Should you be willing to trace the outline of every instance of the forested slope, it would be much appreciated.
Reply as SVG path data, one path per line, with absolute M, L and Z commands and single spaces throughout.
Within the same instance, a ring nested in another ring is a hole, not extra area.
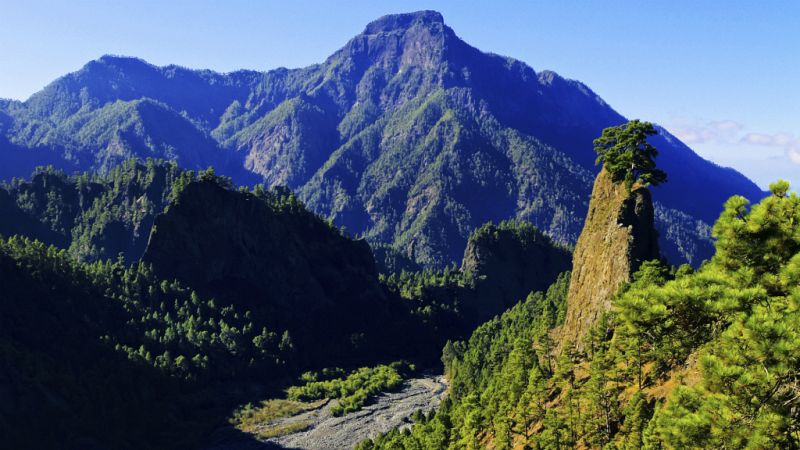
M 800 199 L 784 181 L 771 185 L 772 195 L 751 208 L 743 197 L 731 197 L 714 227 L 717 244 L 714 259 L 696 271 L 688 266 L 670 268 L 657 261 L 648 262 L 613 300 L 613 308 L 586 334 L 581 353 L 569 346 L 556 355 L 547 328 L 558 324 L 565 306 L 566 284 L 561 280 L 544 296 L 533 296 L 504 315 L 479 327 L 468 341 L 446 345 L 443 357 L 452 384 L 451 395 L 440 410 L 419 420 L 409 432 L 394 432 L 362 444 L 360 448 L 649 448 L 796 448 L 800 442 L 796 377 L 800 363 L 800 291 L 798 287 L 800 268 Z M 551 313 L 541 314 L 544 305 Z
M 514 299 L 555 279 L 559 267 L 567 268 L 569 252 L 525 222 L 486 224 L 473 234 L 462 268 L 379 275 L 369 246 L 307 210 L 294 193 L 284 188 L 237 188 L 210 169 L 196 173 L 180 169 L 173 163 L 150 161 L 142 165 L 131 160 L 103 175 L 67 176 L 51 167 L 36 170 L 30 181 L 16 180 L 0 189 L 0 206 L 4 213 L 0 248 L 0 364 L 4 389 L 0 426 L 15 447 L 47 447 L 182 448 L 197 444 L 229 417 L 236 406 L 287 385 L 303 371 L 331 367 L 356 367 L 405 358 L 432 367 L 446 339 L 465 336 L 474 325 L 514 304 Z M 42 433 L 42 423 L 52 424 Z
M 245 310 L 198 297 L 193 291 L 176 283 L 159 280 L 141 263 L 128 268 L 111 262 L 87 264 L 77 262 L 62 250 L 17 237 L 0 241 L 0 360 L 3 400 L 0 409 L 0 433 L 9 448 L 183 448 L 197 442 L 234 405 L 222 390 L 212 393 L 216 380 L 277 379 L 287 372 L 288 353 L 280 340 L 280 330 L 269 330 L 254 324 Z
M 297 197 L 287 189 L 266 190 L 260 184 L 254 191 L 236 190 L 208 171 L 197 176 L 187 171 L 175 185 L 172 202 L 165 212 L 157 217 L 143 259 L 161 278 L 180 280 L 204 295 L 251 310 L 253 317 L 270 327 L 279 326 L 289 330 L 297 361 L 345 365 L 365 360 L 368 354 L 376 358 L 390 359 L 409 344 L 400 333 L 404 327 L 415 328 L 408 320 L 406 305 L 385 293 L 379 282 L 374 260 L 368 244 L 362 240 L 352 240 L 338 229 L 307 210 Z
M 125 261 L 134 262 L 140 259 L 144 251 L 155 216 L 163 211 L 168 203 L 174 182 L 183 171 L 174 163 L 150 159 L 141 163 L 131 159 L 111 169 L 104 175 L 86 173 L 70 176 L 52 167 L 36 168 L 28 180 L 18 177 L 0 189 L 0 210 L 5 217 L 0 223 L 0 234 L 7 236 L 21 234 L 68 250 L 73 257 L 83 261 L 94 261 L 117 258 L 121 254 Z

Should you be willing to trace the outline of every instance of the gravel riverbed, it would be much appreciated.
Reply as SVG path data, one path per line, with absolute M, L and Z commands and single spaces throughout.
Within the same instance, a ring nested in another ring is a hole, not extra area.
M 410 416 L 416 411 L 421 410 L 425 412 L 438 407 L 447 390 L 447 385 L 443 376 L 429 376 L 407 380 L 403 388 L 396 392 L 383 394 L 376 398 L 375 402 L 358 411 L 336 418 L 329 412 L 335 401 L 330 402 L 324 406 L 295 416 L 283 419 L 279 423 L 305 423 L 309 425 L 308 430 L 270 439 L 268 442 L 290 449 L 325 450 L 351 449 L 359 442 L 398 427 L 411 426 Z

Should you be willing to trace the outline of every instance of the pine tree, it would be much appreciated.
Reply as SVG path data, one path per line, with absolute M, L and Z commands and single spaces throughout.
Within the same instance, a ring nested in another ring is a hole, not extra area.
M 624 181 L 629 188 L 637 181 L 646 185 L 658 185 L 666 181 L 666 174 L 661 170 L 656 168 L 654 159 L 658 154 L 657 149 L 647 142 L 647 138 L 657 133 L 652 123 L 633 120 L 626 124 L 604 129 L 600 137 L 594 140 L 595 150 L 598 154 L 596 164 L 602 163 L 615 182 Z

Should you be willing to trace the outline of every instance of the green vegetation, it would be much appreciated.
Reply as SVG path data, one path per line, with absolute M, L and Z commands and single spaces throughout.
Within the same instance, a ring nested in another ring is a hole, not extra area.
M 405 362 L 396 362 L 388 365 L 381 365 L 374 367 L 364 367 L 356 370 L 345 377 L 320 381 L 309 381 L 305 385 L 290 387 L 287 391 L 288 399 L 302 402 L 325 399 L 338 399 L 338 403 L 330 410 L 335 417 L 359 410 L 371 401 L 377 394 L 398 389 L 406 378 L 415 370 L 414 366 Z
M 106 177 L 67 177 L 52 168 L 38 171 L 31 182 L 15 181 L 1 191 L 0 201 L 23 226 L 41 224 L 41 228 L 9 228 L 16 232 L 35 231 L 66 244 L 66 235 L 88 236 L 89 246 L 71 245 L 66 250 L 19 235 L 0 239 L 0 366 L 12 388 L 11 409 L 0 409 L 0 431 L 14 447 L 76 445 L 87 437 L 117 448 L 192 447 L 239 405 L 260 392 L 275 392 L 301 371 L 321 367 L 329 360 L 357 367 L 394 355 L 432 361 L 435 347 L 421 345 L 444 338 L 410 312 L 410 303 L 386 291 L 379 282 L 367 244 L 346 238 L 339 229 L 311 213 L 288 189 L 233 189 L 229 180 L 210 171 L 179 171 L 171 164 L 130 162 Z M 101 242 L 120 244 L 151 226 L 159 229 L 138 242 L 152 242 L 168 256 L 178 258 L 176 265 L 157 258 L 128 262 L 124 256 L 88 262 L 77 254 L 104 255 L 108 250 Z M 369 376 L 341 398 L 341 411 L 356 409 L 379 390 L 397 386 L 398 366 Z M 218 270 L 231 263 L 237 282 L 218 281 L 202 269 Z M 83 225 L 121 223 L 117 242 L 103 228 Z M 341 372 L 324 370 L 314 376 L 316 381 L 343 376 Z M 246 295 L 223 288 L 260 287 Z M 191 251 L 169 252 L 170 246 L 188 244 Z M 242 283 L 248 266 L 253 270 L 252 283 Z M 171 225 L 192 223 L 195 234 Z M 98 253 L 83 253 L 84 248 L 96 248 Z M 209 252 L 193 258 L 195 249 Z M 170 272 L 188 266 L 188 272 Z M 39 423 L 51 423 L 43 432 Z M 220 213 L 220 208 L 241 208 Z
M 800 365 L 800 292 L 798 288 L 800 260 L 800 198 L 794 193 L 788 195 L 789 185 L 784 180 L 770 185 L 772 195 L 748 210 L 747 201 L 739 196 L 730 199 L 714 229 L 717 240 L 717 253 L 711 263 L 694 274 L 682 276 L 664 284 L 657 292 L 655 308 L 680 317 L 682 311 L 692 310 L 691 327 L 688 332 L 667 327 L 642 344 L 645 361 L 675 358 L 696 347 L 702 379 L 696 384 L 678 386 L 662 408 L 655 413 L 647 438 L 652 442 L 662 442 L 672 447 L 722 448 L 797 448 L 800 444 L 800 425 L 796 413 L 798 402 L 796 381 L 797 369 Z M 643 323 L 624 322 L 634 333 L 649 328 L 659 317 L 651 314 Z M 621 303 L 623 313 L 638 306 L 638 293 L 625 294 Z M 666 339 L 678 343 L 663 353 L 655 346 Z
M 269 316 L 269 305 L 234 301 L 198 293 L 198 289 L 159 274 L 150 263 L 103 259 L 85 263 L 75 257 L 85 248 L 79 244 L 63 250 L 19 235 L 0 239 L 0 366 L 10 389 L 9 408 L 0 409 L 0 432 L 12 448 L 79 446 L 88 437 L 102 446 L 117 448 L 180 448 L 196 446 L 236 405 L 246 400 L 241 394 L 275 391 L 301 370 L 317 366 L 307 341 L 297 341 L 295 335 Z M 326 251 L 336 252 L 350 242 L 336 229 L 307 211 L 296 197 L 284 190 L 231 191 L 230 182 L 208 170 L 197 173 L 177 171 L 172 164 L 149 163 L 143 166 L 130 162 L 108 177 L 67 177 L 52 169 L 38 171 L 32 182 L 15 181 L 9 187 L 14 194 L 0 198 L 26 224 L 42 224 L 38 231 L 57 240 L 71 234 L 91 237 L 85 241 L 101 255 L 109 248 L 98 244 L 106 234 L 93 224 L 121 223 L 140 229 L 159 212 L 159 202 L 171 202 L 166 210 L 183 206 L 191 190 L 204 183 L 269 208 L 272 223 L 293 217 L 295 230 L 303 229 L 299 224 L 311 224 L 312 229 L 339 242 L 323 241 L 305 250 L 316 257 L 318 270 Z M 346 334 L 341 340 L 326 338 L 341 350 L 332 357 L 368 360 L 368 354 L 347 350 L 359 344 L 359 335 Z M 398 314 L 398 325 L 418 330 L 398 299 L 393 305 Z M 375 298 L 365 291 L 363 302 L 382 298 L 376 274 L 371 274 Z M 299 242 L 290 226 L 280 230 L 275 238 Z M 256 390 L 225 391 L 258 382 Z M 125 231 L 117 244 L 132 236 Z M 309 277 L 296 272 L 301 282 Z M 303 252 L 295 249 L 291 254 L 296 257 Z M 341 315 L 350 307 L 342 305 Z M 370 255 L 364 245 L 361 253 Z M 378 338 L 371 345 L 381 346 Z
M 381 281 L 390 293 L 398 296 L 406 301 L 412 314 L 441 336 L 456 336 L 467 331 L 475 321 L 475 317 L 468 317 L 464 310 L 464 304 L 475 301 L 473 278 L 472 274 L 453 267 L 447 267 L 441 270 L 425 269 L 415 272 L 407 272 L 403 271 L 399 274 L 381 275 Z
M 254 323 L 248 311 L 201 298 L 181 284 L 157 279 L 146 264 L 127 267 L 120 262 L 79 263 L 65 251 L 24 238 L 14 237 L 0 241 L 0 281 L 4 289 L 0 299 L 0 365 L 12 388 L 9 401 L 15 407 L 0 414 L 0 433 L 11 448 L 76 446 L 87 435 L 99 443 L 119 448 L 154 448 L 190 446 L 200 440 L 230 400 L 208 403 L 203 399 L 217 395 L 213 386 L 218 382 L 252 378 L 275 379 L 287 372 L 287 353 L 279 344 L 280 331 L 270 331 Z
M 604 129 L 601 136 L 593 141 L 595 150 L 598 154 L 596 164 L 603 163 L 604 168 L 609 172 L 616 183 L 624 180 L 629 188 L 636 182 L 640 182 L 646 186 L 651 185 L 656 186 L 666 181 L 666 173 L 656 168 L 654 159 L 658 154 L 657 149 L 647 142 L 647 138 L 657 134 L 652 123 L 633 120 L 626 124 Z
M 784 181 L 771 185 L 772 195 L 750 208 L 744 197 L 731 197 L 714 228 L 718 248 L 713 259 L 698 270 L 685 266 L 675 269 L 656 261 L 646 263 L 614 300 L 614 309 L 599 320 L 585 338 L 584 353 L 576 353 L 570 343 L 553 344 L 548 329 L 558 324 L 564 305 L 565 280 L 559 280 L 545 296 L 538 294 L 476 330 L 468 342 L 447 344 L 443 357 L 451 383 L 451 396 L 435 414 L 421 415 L 410 432 L 392 432 L 361 444 L 360 449 L 475 448 L 595 448 L 620 449 L 737 448 L 780 449 L 800 447 L 796 377 L 800 363 L 800 289 L 800 199 Z
M 571 269 L 572 263 L 571 250 L 556 243 L 530 223 L 523 221 L 503 221 L 498 224 L 487 223 L 478 228 L 471 234 L 467 244 L 462 265 L 463 270 L 473 273 L 475 281 L 476 296 L 480 299 L 477 308 L 478 320 L 482 322 L 510 308 L 533 291 L 545 291 L 557 278 L 563 272 Z
M 32 281 L 60 286 L 67 292 L 85 292 L 86 300 L 69 298 L 72 303 L 86 302 L 85 306 L 75 305 L 78 311 L 94 303 L 110 302 L 112 306 L 95 311 L 90 308 L 86 314 L 100 314 L 92 318 L 99 327 L 107 327 L 99 337 L 103 344 L 127 356 L 130 360 L 154 367 L 167 374 L 188 380 L 216 378 L 229 379 L 253 368 L 268 374 L 284 365 L 285 351 L 280 350 L 279 333 L 254 325 L 250 311 L 236 309 L 234 305 L 219 305 L 213 300 L 202 299 L 193 291 L 174 281 L 162 281 L 157 278 L 147 264 L 139 263 L 127 267 L 119 261 L 112 263 L 108 261 L 89 264 L 77 262 L 63 250 L 21 237 L 13 237 L 0 242 L 0 252 L 30 276 Z M 112 308 L 118 308 L 123 316 L 103 317 Z
M 242 184 L 284 185 L 296 191 L 310 209 L 374 243 L 392 246 L 409 260 L 427 267 L 442 268 L 459 260 L 470 232 L 485 222 L 514 218 L 528 221 L 561 244 L 574 244 L 580 230 L 593 176 L 590 157 L 582 151 L 603 128 L 625 120 L 586 87 L 548 71 L 537 73 L 519 61 L 478 52 L 452 53 L 444 49 L 468 48 L 439 18 L 395 21 L 378 33 L 392 39 L 358 37 L 320 64 L 298 69 L 263 72 L 242 71 L 226 74 L 152 65 L 135 58 L 105 56 L 51 83 L 26 102 L 0 102 L 0 176 L 26 176 L 36 164 L 51 164 L 69 171 L 107 172 L 129 158 L 174 160 L 183 168 L 196 170 L 211 166 Z M 659 142 L 671 167 L 681 167 L 676 183 L 661 190 L 664 209 L 662 227 L 676 229 L 661 241 L 673 261 L 691 260 L 695 266 L 711 255 L 706 239 L 692 224 L 698 220 L 707 225 L 713 220 L 722 201 L 736 191 L 758 199 L 761 191 L 745 178 L 704 161 L 674 139 Z M 430 57 L 420 64 L 415 44 L 430 49 Z M 690 174 L 706 173 L 712 184 Z
M 496 425 L 505 437 L 525 432 L 526 426 L 537 421 L 544 412 L 544 385 L 556 366 L 548 355 L 554 346 L 547 331 L 563 321 L 569 275 L 564 273 L 546 293 L 537 292 L 502 315 L 493 319 L 477 328 L 468 341 L 447 342 L 442 355 L 446 373 L 451 383 L 449 395 L 435 413 L 419 416 L 410 433 L 395 431 L 359 445 L 358 449 L 391 448 L 475 448 L 481 446 L 481 436 Z
M 377 243 L 372 243 L 371 246 L 379 272 L 385 275 L 398 274 L 403 271 L 410 272 L 415 272 L 423 269 L 419 265 L 390 245 Z
M 290 387 L 286 391 L 288 399 L 275 399 L 263 401 L 258 406 L 248 403 L 236 411 L 230 421 L 237 429 L 262 439 L 303 431 L 311 425 L 301 420 L 281 420 L 312 410 L 323 407 L 331 400 L 337 401 L 331 408 L 332 415 L 338 416 L 357 411 L 372 401 L 379 393 L 390 392 L 401 387 L 403 383 L 415 370 L 415 365 L 402 361 L 372 367 L 364 367 L 348 372 L 340 368 L 326 368 L 318 372 L 309 371 L 302 374 L 300 378 L 305 384 Z
M 161 279 L 178 279 L 197 290 L 200 295 L 250 311 L 255 321 L 269 329 L 288 330 L 280 339 L 293 354 L 294 367 L 299 370 L 337 365 L 355 367 L 388 359 L 423 356 L 423 351 L 429 351 L 428 359 L 436 359 L 432 347 L 417 345 L 436 338 L 418 319 L 409 313 L 410 305 L 386 291 L 380 283 L 369 246 L 362 240 L 352 240 L 341 230 L 307 210 L 298 197 L 286 188 L 266 189 L 261 184 L 250 190 L 244 188 L 233 190 L 211 172 L 205 171 L 198 175 L 185 172 L 174 186 L 172 202 L 165 213 L 156 217 L 143 259 Z
M 599 159 L 618 181 L 657 185 L 666 178 L 653 164 L 655 139 L 673 168 L 656 209 L 668 259 L 689 261 L 700 269 L 646 263 L 589 335 L 581 353 L 559 338 L 569 277 L 560 274 L 582 224 L 592 177 L 591 158 L 578 151 L 604 126 L 624 120 L 583 85 L 508 59 L 472 51 L 445 26 L 436 12 L 381 19 L 324 63 L 303 69 L 221 74 L 170 67 L 160 68 L 132 58 L 104 57 L 58 80 L 25 102 L 0 101 L 0 175 L 20 176 L 42 161 L 53 165 L 0 188 L 0 435 L 11 448 L 196 448 L 239 404 L 277 394 L 300 374 L 303 385 L 289 389 L 290 399 L 335 398 L 337 414 L 359 409 L 380 391 L 398 387 L 404 375 L 402 367 L 373 365 L 403 357 L 430 364 L 440 349 L 452 392 L 436 413 L 417 414 L 414 429 L 379 437 L 362 448 L 740 448 L 798 448 L 798 284 L 800 276 L 798 199 L 783 182 L 772 186 L 772 196 L 751 208 L 741 196 L 730 200 L 714 229 L 716 256 L 700 268 L 700 262 L 711 255 L 710 222 L 731 191 L 761 199 L 759 189 L 743 177 L 703 161 L 677 142 L 656 136 L 653 125 L 636 121 L 606 130 L 595 142 Z M 310 406 L 286 400 L 245 407 L 233 419 L 241 428 L 265 438 L 308 426 L 278 420 Z M 367 240 L 374 244 L 385 274 L 380 279 Z M 332 364 L 359 370 L 317 370 Z M 87 172 L 70 176 L 54 167 Z
M 9 219 L 0 224 L 0 233 L 7 235 L 21 233 L 44 242 L 68 249 L 71 255 L 82 261 L 98 261 L 117 258 L 120 253 L 128 263 L 137 261 L 143 254 L 155 216 L 163 211 L 168 203 L 175 182 L 179 180 L 182 172 L 175 163 L 147 159 L 143 164 L 130 159 L 103 175 L 84 174 L 69 176 L 51 167 L 37 169 L 29 181 L 15 179 L 5 187 L 10 198 L 8 202 L 0 202 L 0 209 Z
M 498 224 L 486 223 L 472 233 L 468 241 L 461 267 L 449 266 L 439 270 L 425 269 L 414 272 L 402 271 L 388 275 L 381 275 L 381 280 L 390 293 L 403 298 L 410 306 L 412 314 L 439 336 L 454 338 L 464 338 L 477 325 L 511 307 L 532 291 L 544 290 L 564 271 L 570 269 L 571 253 L 540 232 L 530 223 L 523 221 L 503 221 Z
M 322 406 L 325 401 L 309 403 L 280 399 L 264 400 L 256 407 L 251 402 L 236 411 L 230 421 L 235 427 L 243 432 L 255 435 L 261 439 L 265 439 L 303 431 L 308 428 L 309 424 L 305 422 L 274 423 L 279 419 L 293 416 Z
M 310 428 L 310 424 L 306 422 L 290 422 L 292 423 L 280 424 L 266 427 L 257 431 L 256 436 L 261 439 L 265 439 L 287 435 L 304 431 Z
M 310 403 L 281 399 L 272 399 L 263 401 L 257 407 L 250 403 L 247 404 L 235 413 L 232 422 L 243 427 L 251 427 L 257 424 L 271 422 L 277 419 L 294 416 L 300 413 L 319 406 L 319 403 Z

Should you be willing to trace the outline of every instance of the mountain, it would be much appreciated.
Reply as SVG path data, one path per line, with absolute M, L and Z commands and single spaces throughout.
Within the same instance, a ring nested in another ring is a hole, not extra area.
M 389 293 L 405 299 L 412 309 L 412 314 L 429 327 L 441 341 L 431 344 L 439 349 L 448 340 L 464 338 L 478 325 L 500 314 L 529 297 L 534 292 L 547 290 L 550 285 L 559 280 L 568 279 L 571 257 L 569 250 L 557 244 L 529 223 L 521 221 L 505 221 L 498 224 L 486 223 L 470 234 L 460 268 L 454 265 L 439 269 L 427 268 L 413 272 L 403 270 L 380 276 Z
M 236 406 L 279 392 L 304 370 L 331 367 L 354 367 L 403 356 L 428 365 L 447 337 L 411 314 L 412 305 L 387 291 L 380 282 L 370 248 L 363 240 L 354 240 L 308 210 L 288 189 L 233 189 L 229 180 L 209 170 L 197 173 L 180 170 L 175 163 L 148 161 L 143 165 L 131 160 L 103 175 L 67 176 L 51 167 L 37 171 L 29 181 L 18 180 L 0 189 L 0 282 L 0 430 L 3 446 L 26 448 L 195 448 L 215 429 L 226 424 Z M 123 258 L 108 260 L 119 250 Z M 48 245 L 31 237 L 59 245 Z
M 423 269 L 393 248 L 380 244 L 373 249 L 362 239 L 354 240 L 313 213 L 286 187 L 234 190 L 230 180 L 208 171 L 193 172 L 180 169 L 176 163 L 149 159 L 144 164 L 131 159 L 103 174 L 68 175 L 51 167 L 37 169 L 28 180 L 18 179 L 0 189 L 0 237 L 23 236 L 62 248 L 74 261 L 105 264 L 109 260 L 131 265 L 143 262 L 152 267 L 160 279 L 178 279 L 199 293 L 251 311 L 267 326 L 289 331 L 310 362 L 325 356 L 339 362 L 363 355 L 394 352 L 396 345 L 386 335 L 403 335 L 399 328 L 414 329 L 417 341 L 433 343 L 428 349 L 436 348 L 448 338 L 464 336 L 474 326 L 509 307 L 533 291 L 545 289 L 562 272 L 570 269 L 571 253 L 526 222 L 506 221 L 496 225 L 488 223 L 471 232 L 460 268 L 449 267 L 444 270 Z M 375 324 L 375 319 L 383 320 L 378 329 L 360 327 L 359 322 Z M 343 339 L 359 341 L 358 349 L 340 345 Z M 335 348 L 311 344 L 322 337 Z M 381 280 L 392 286 L 387 294 Z
M 524 298 L 530 291 L 550 284 L 569 263 L 571 253 L 525 222 L 486 224 L 471 234 L 461 269 L 427 270 L 380 276 L 370 247 L 306 209 L 289 188 L 234 188 L 230 180 L 209 170 L 198 172 L 180 170 L 175 162 L 129 160 L 105 174 L 67 176 L 55 168 L 40 168 L 27 180 L 17 179 L 0 189 L 0 280 L 3 284 L 0 302 L 0 431 L 4 444 L 22 448 L 194 448 L 227 419 L 236 406 L 266 395 L 273 396 L 303 370 L 354 366 L 406 357 L 430 367 L 447 340 L 465 336 L 472 327 Z
M 160 280 L 179 280 L 205 298 L 209 298 L 250 311 L 263 326 L 289 332 L 294 347 L 304 350 L 293 358 L 296 366 L 318 364 L 324 359 L 335 365 L 364 360 L 367 356 L 392 354 L 402 343 L 386 336 L 403 334 L 398 329 L 420 327 L 408 313 L 410 305 L 383 292 L 371 248 L 364 240 L 353 240 L 310 211 L 287 188 L 234 190 L 229 180 L 208 171 L 183 171 L 173 162 L 150 160 L 143 164 L 131 159 L 104 174 L 68 176 L 53 168 L 38 169 L 28 181 L 19 179 L 0 189 L 0 237 L 23 236 L 64 249 L 66 255 L 78 262 L 103 264 L 116 260 L 129 265 L 144 262 Z M 417 328 L 417 339 L 433 338 Z
M 461 40 L 437 12 L 426 11 L 381 17 L 320 64 L 298 69 L 278 69 L 266 72 L 241 71 L 224 74 L 173 67 L 156 67 L 135 58 L 105 56 L 54 82 L 24 102 L 0 101 L 0 165 L 4 176 L 25 176 L 36 159 L 69 169 L 106 171 L 121 159 L 152 157 L 175 159 L 182 167 L 201 168 L 210 164 L 242 185 L 263 180 L 269 186 L 284 185 L 294 190 L 312 210 L 374 243 L 389 245 L 420 264 L 440 267 L 459 260 L 470 232 L 485 222 L 512 219 L 528 220 L 558 242 L 574 245 L 586 214 L 595 168 L 592 141 L 603 128 L 627 121 L 585 85 L 548 71 L 537 71 L 515 59 L 481 52 Z M 741 174 L 706 161 L 662 128 L 652 143 L 661 150 L 660 165 L 669 175 L 671 181 L 653 192 L 662 251 L 671 261 L 698 264 L 713 252 L 709 226 L 727 198 L 736 193 L 757 201 L 764 194 Z
M 272 383 L 287 373 L 286 360 L 291 364 L 291 354 L 279 348 L 278 329 L 268 331 L 250 318 L 250 313 L 232 306 L 215 308 L 211 299 L 198 297 L 193 291 L 174 282 L 156 279 L 145 265 L 89 264 L 77 262 L 62 250 L 20 237 L 0 239 L 0 370 L 0 432 L 3 448 L 92 448 L 196 448 L 198 441 L 223 419 L 238 402 L 237 395 L 218 388 L 221 379 L 230 387 L 253 375 L 263 383 Z

